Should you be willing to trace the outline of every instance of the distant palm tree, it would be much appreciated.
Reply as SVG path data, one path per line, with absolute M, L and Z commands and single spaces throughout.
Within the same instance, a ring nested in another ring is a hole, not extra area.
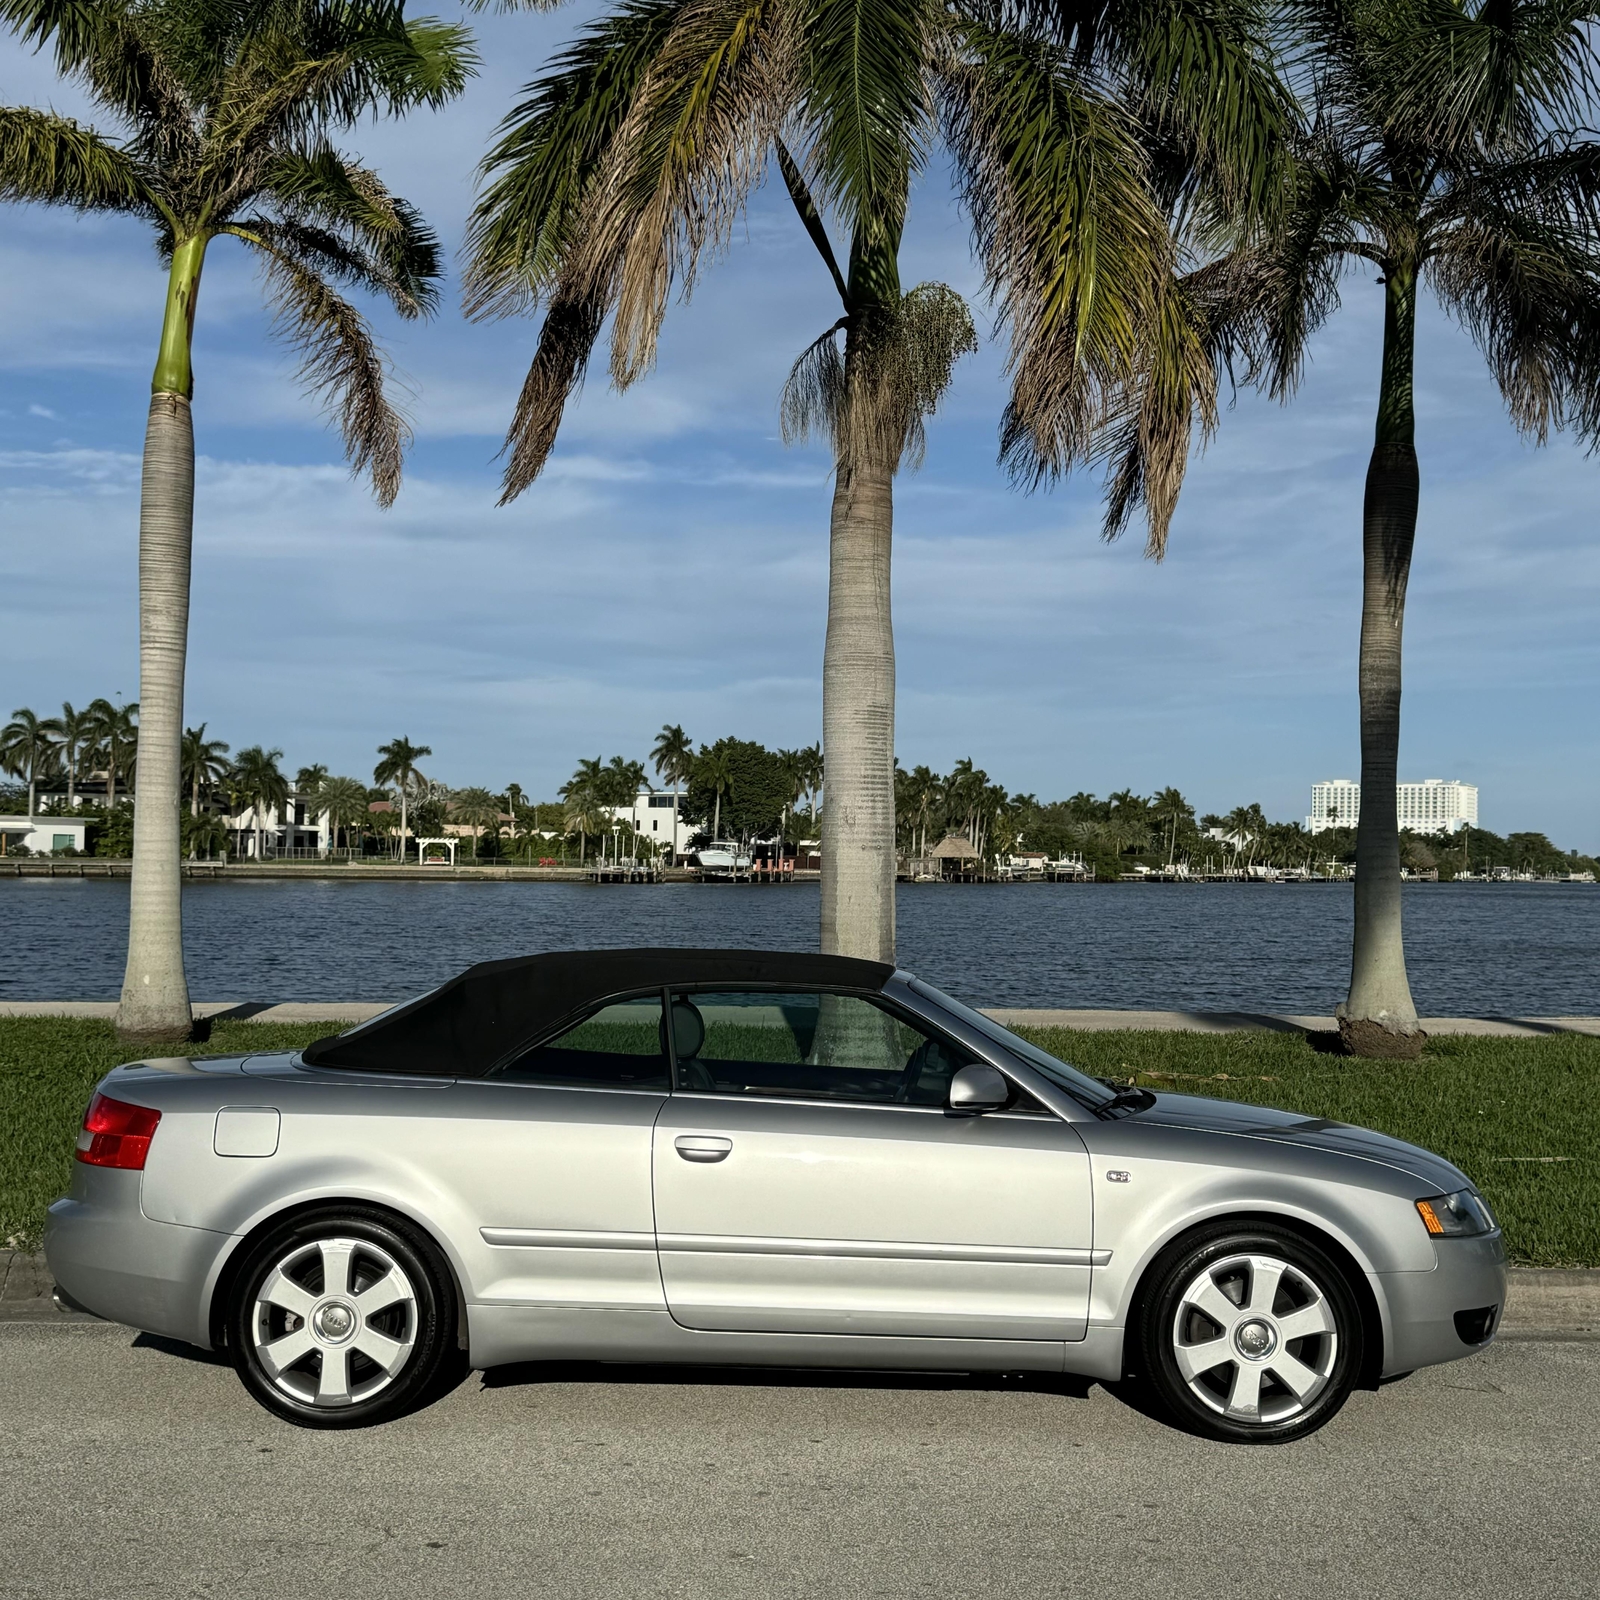
M 83 758 L 92 744 L 93 718 L 88 709 L 77 710 L 68 702 L 63 702 L 61 716 L 51 719 L 47 725 L 58 744 L 62 765 L 68 780 L 68 810 L 76 810 L 77 802 L 76 786 L 79 769 Z
M 1404 958 L 1396 788 L 1402 684 L 1402 633 L 1421 489 L 1414 420 L 1415 328 L 1419 296 L 1426 287 L 1480 347 L 1516 427 L 1540 444 L 1551 428 L 1572 427 L 1592 442 L 1600 433 L 1600 177 L 1595 158 L 1596 63 L 1592 11 L 1555 0 L 1383 0 L 1309 0 L 1286 10 L 1299 31 L 1292 47 L 1316 117 L 1296 153 L 1296 185 L 1259 255 L 1264 341 L 1258 376 L 1282 397 L 1296 387 L 1309 338 L 1340 303 L 1340 284 L 1353 267 L 1374 272 L 1385 303 L 1373 439 L 1363 502 L 1363 589 L 1358 674 L 1361 780 L 1349 990 L 1337 1013 L 1345 1047 L 1362 1055 L 1413 1057 L 1423 1044 Z
M 461 92 L 474 63 L 465 33 L 430 21 L 405 22 L 402 4 L 266 0 L 7 0 L 0 14 L 26 43 L 52 46 L 58 71 L 88 95 L 121 136 L 112 136 L 49 111 L 0 106 L 0 198 L 138 218 L 149 225 L 169 282 L 147 418 L 141 488 L 139 591 L 142 774 L 136 797 L 128 956 L 117 1026 L 123 1033 L 188 1037 L 192 1027 L 181 934 L 181 753 L 194 503 L 193 344 L 202 268 L 211 242 L 224 236 L 242 243 L 260 268 L 280 331 L 300 358 L 302 379 L 338 414 L 347 457 L 387 505 L 397 493 L 408 429 L 385 392 L 385 363 L 365 318 L 338 290 L 351 285 L 381 297 L 408 319 L 432 310 L 441 271 L 437 241 L 412 207 L 388 193 L 376 174 L 334 148 L 328 135 L 373 115 L 443 104 Z
M 329 777 L 318 788 L 318 805 L 328 817 L 329 827 L 336 838 L 338 828 L 345 828 L 347 848 L 350 830 L 360 831 L 367 821 L 369 801 L 367 786 L 359 780 L 349 777 Z
M 374 781 L 381 785 L 392 783 L 397 786 L 401 805 L 399 857 L 404 861 L 407 847 L 409 791 L 412 785 L 426 781 L 415 763 L 432 754 L 431 747 L 412 745 L 408 739 L 401 736 L 378 748 L 379 762 L 374 770 Z
M 808 814 L 813 828 L 816 822 L 817 796 L 824 783 L 824 756 L 820 744 L 814 743 L 799 752 L 802 763 L 802 783 L 808 799 Z
M 28 787 L 28 811 L 30 820 L 36 811 L 36 789 L 38 778 L 54 770 L 59 755 L 50 724 L 36 715 L 31 709 L 20 708 L 12 712 L 12 720 L 0 730 L 0 769 L 26 779 Z
M 229 764 L 225 758 L 231 747 L 226 741 L 205 739 L 206 722 L 197 727 L 185 730 L 182 751 L 182 776 L 190 791 L 190 816 L 198 817 L 202 792 L 227 774 Z
M 289 783 L 277 765 L 284 753 L 279 749 L 267 750 L 260 746 L 251 746 L 240 752 L 233 765 L 231 776 L 235 792 L 251 807 L 254 826 L 255 859 L 262 860 L 263 814 L 268 807 L 281 808 L 286 805 L 289 793 Z
M 107 778 L 106 803 L 108 811 L 116 805 L 117 774 L 122 773 L 130 783 L 134 783 L 138 749 L 138 723 L 140 708 L 138 701 L 116 706 L 104 698 L 95 698 L 86 709 L 91 743 L 90 760 L 102 763 Z
M 1180 791 L 1173 786 L 1162 790 L 1152 798 L 1150 805 L 1151 813 L 1167 832 L 1167 866 L 1172 866 L 1175 856 L 1177 834 L 1184 821 L 1192 821 L 1193 811 Z
M 317 795 L 321 785 L 329 775 L 329 767 L 320 763 L 300 767 L 297 771 L 294 782 L 296 792 L 308 799 L 314 799 Z
M 687 781 L 693 769 L 694 755 L 692 742 L 681 725 L 663 725 L 650 752 L 651 761 L 662 781 L 672 783 L 674 794 L 678 792 L 680 783 Z
M 712 841 L 720 840 L 720 811 L 724 795 L 732 797 L 736 786 L 730 750 L 724 746 L 720 749 L 702 750 L 696 765 L 695 776 L 700 782 L 713 791 L 715 797 Z
M 207 860 L 214 859 L 218 849 L 226 849 L 229 833 L 225 819 L 213 813 L 208 813 L 202 816 L 192 815 L 184 819 L 183 835 L 190 859 L 196 859 L 203 850 Z
M 581 758 L 573 776 L 558 792 L 566 806 L 568 829 L 575 825 L 580 832 L 580 866 L 585 859 L 587 832 L 597 819 L 601 793 L 605 781 L 602 757 Z
M 498 841 L 502 812 L 500 799 L 484 787 L 467 787 L 455 792 L 451 801 L 451 810 L 454 820 L 476 829 L 470 845 L 474 859 L 478 852 L 478 839 L 487 831 Z

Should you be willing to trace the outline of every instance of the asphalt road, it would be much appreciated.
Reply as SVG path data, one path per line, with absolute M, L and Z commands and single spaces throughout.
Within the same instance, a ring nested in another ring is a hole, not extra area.
M 1321 1435 L 1276 1450 L 1215 1446 L 1167 1430 L 1097 1387 L 1082 1393 L 1012 1381 L 644 1371 L 588 1367 L 474 1376 L 426 1411 L 380 1430 L 316 1435 L 277 1423 L 248 1400 L 230 1370 L 110 1325 L 0 1325 L 0 1594 L 23 1597 L 215 1596 L 331 1600 L 517 1596 L 553 1600 L 779 1597 L 1181 1597 L 1185 1600 L 1594 1595 L 1600 1588 L 1600 1343 L 1515 1342 L 1354 1399 Z

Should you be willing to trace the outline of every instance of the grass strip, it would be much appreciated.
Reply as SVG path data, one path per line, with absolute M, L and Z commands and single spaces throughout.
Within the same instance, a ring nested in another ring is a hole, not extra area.
M 1600 1267 L 1600 1040 L 1567 1034 L 1529 1041 L 1452 1036 L 1432 1040 L 1418 1063 L 1380 1063 L 1319 1054 L 1300 1035 L 1257 1032 L 1221 1034 L 1023 1029 L 1029 1038 L 1094 1075 L 1129 1078 L 1146 1087 L 1266 1105 L 1370 1127 L 1438 1151 L 1466 1171 L 1482 1189 L 1505 1227 L 1512 1256 L 1523 1265 Z M 6 1248 L 37 1249 L 48 1204 L 69 1187 L 72 1147 L 93 1084 L 127 1055 L 108 1022 L 54 1018 L 0 1018 L 0 1239 Z M 224 1055 L 295 1049 L 329 1031 L 328 1024 L 284 1025 L 224 1021 L 216 1023 L 205 1054 Z

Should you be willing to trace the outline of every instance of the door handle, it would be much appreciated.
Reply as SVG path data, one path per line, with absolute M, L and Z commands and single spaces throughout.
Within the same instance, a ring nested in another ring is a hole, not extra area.
M 684 1135 L 675 1138 L 675 1147 L 680 1157 L 688 1161 L 700 1163 L 713 1163 L 723 1161 L 732 1150 L 732 1139 L 719 1136 L 706 1136 Z

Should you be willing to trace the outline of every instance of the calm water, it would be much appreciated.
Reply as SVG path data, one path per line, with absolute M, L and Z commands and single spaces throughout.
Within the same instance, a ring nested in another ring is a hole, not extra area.
M 817 886 L 607 886 L 531 883 L 246 881 L 186 885 L 185 938 L 191 991 L 197 998 L 264 1001 L 398 998 L 426 988 L 476 961 L 559 947 L 666 945 L 816 949 L 818 920 Z M 962 998 L 989 1005 L 1332 1012 L 1347 976 L 1352 891 L 1345 885 L 1274 886 L 901 885 L 898 904 L 900 962 Z M 1600 1012 L 1600 887 L 1544 885 L 1410 885 L 1406 891 L 1407 950 L 1414 997 L 1424 1015 L 1589 1014 Z M 126 881 L 0 879 L 0 999 L 115 999 L 124 965 Z

